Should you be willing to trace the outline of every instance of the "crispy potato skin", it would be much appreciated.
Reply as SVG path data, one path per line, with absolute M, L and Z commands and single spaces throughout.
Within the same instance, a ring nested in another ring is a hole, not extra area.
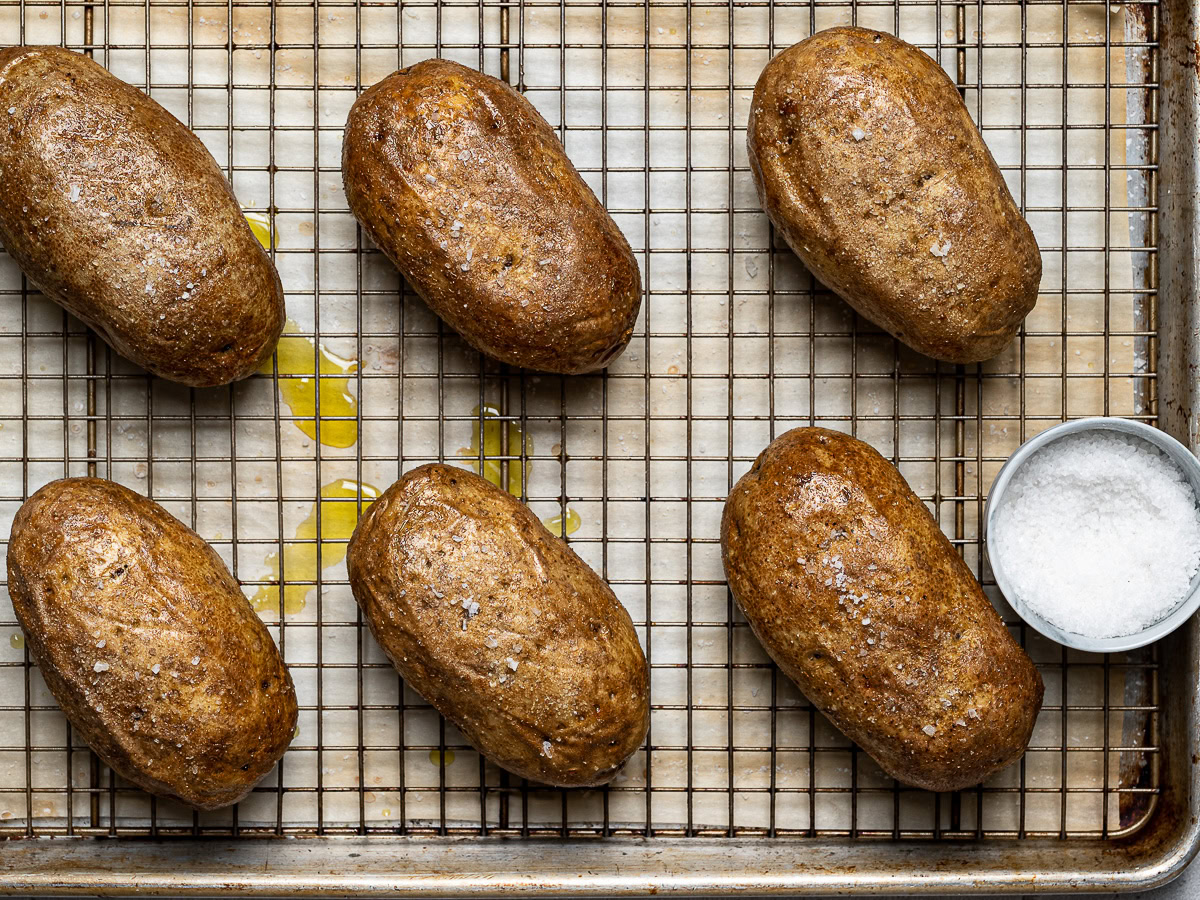
M 284 322 L 284 298 L 278 275 L 248 226 L 226 179 L 199 139 L 153 99 L 116 78 L 86 56 L 55 47 L 11 47 L 0 52 L 0 236 L 6 249 L 39 290 L 90 326 L 121 355 L 161 377 L 193 386 L 218 386 L 250 375 L 275 348 Z
M 963 364 L 992 358 L 1008 344 L 1037 300 L 1042 263 L 1037 245 L 953 83 L 927 53 L 889 35 L 860 28 L 838 27 L 817 33 L 776 56 L 762 72 L 754 92 L 748 128 L 749 159 L 762 208 L 807 268 L 855 309 L 916 350 L 936 359 Z
M 71 724 L 95 752 L 120 776 L 148 791 L 207 811 L 237 802 L 277 763 L 293 737 L 298 712 L 293 683 L 271 636 L 212 547 L 156 503 L 113 482 L 94 478 L 70 478 L 50 483 L 32 495 L 15 516 L 7 559 L 10 595 L 32 656 Z
M 467 740 L 488 758 L 521 777 L 556 786 L 590 786 L 607 782 L 643 741 L 649 724 L 648 667 L 629 616 L 609 587 L 561 540 L 550 533 L 525 505 L 479 476 L 458 468 L 433 464 L 412 470 L 385 492 L 363 516 L 348 547 L 347 562 L 352 590 L 379 644 L 407 683 L 460 729 Z M 477 601 L 478 613 L 468 619 L 462 603 Z
M 723 560 L 731 592 L 770 656 L 832 723 L 871 755 L 888 774 L 905 783 L 937 792 L 970 787 L 1019 758 L 1026 749 L 1043 696 L 1043 682 L 1033 663 L 1013 639 L 959 555 L 895 468 L 866 443 L 836 432 L 810 426 L 789 431 L 769 445 L 735 487 L 726 504 L 722 524 Z
M 524 97 L 501 81 L 448 60 L 431 59 L 392 74 L 363 93 L 351 109 L 343 143 L 343 181 L 350 208 L 368 234 L 436 314 L 483 354 L 513 365 L 557 373 L 578 373 L 604 368 L 624 349 L 630 338 L 641 303 L 640 272 L 627 240 L 571 163 L 550 126 Z

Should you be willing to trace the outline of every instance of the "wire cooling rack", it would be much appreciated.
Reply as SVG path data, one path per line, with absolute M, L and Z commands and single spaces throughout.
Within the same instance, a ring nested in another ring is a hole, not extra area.
M 1155 3 L 734 0 L 405 2 L 0 2 L 0 43 L 66 43 L 148 91 L 200 134 L 224 169 L 278 265 L 286 289 L 290 331 L 269 370 L 228 389 L 195 391 L 147 377 L 34 292 L 6 256 L 0 266 L 0 534 L 25 496 L 52 478 L 95 472 L 155 497 L 215 545 L 271 627 L 292 669 L 302 709 L 297 737 L 278 769 L 237 809 L 199 815 L 115 781 L 69 728 L 30 661 L 6 598 L 0 598 L 0 837 L 47 835 L 445 834 L 990 838 L 995 837 L 1116 837 L 1136 831 L 1155 809 L 1160 786 L 1158 662 L 1155 650 L 1101 657 L 1066 651 L 1021 628 L 996 593 L 980 551 L 980 516 L 991 478 L 1020 441 L 1065 418 L 1109 413 L 1154 421 L 1159 7 Z M 846 741 L 774 670 L 730 600 L 721 571 L 717 525 L 726 491 L 772 437 L 803 423 L 855 432 L 896 462 L 1006 614 L 1046 678 L 1046 702 L 1025 759 L 977 789 L 941 796 L 900 787 Z M 815 30 L 847 22 L 891 31 L 931 52 L 955 79 L 1035 231 L 1045 260 L 1041 297 L 1018 341 L 986 365 L 941 366 L 903 349 L 813 282 L 775 238 L 757 204 L 744 150 L 750 92 L 769 57 Z M 484 761 L 395 675 L 363 626 L 345 580 L 344 543 L 362 504 L 410 467 L 435 459 L 472 465 L 523 498 L 612 584 L 638 626 L 652 670 L 652 726 L 645 745 L 606 790 L 555 792 L 523 783 Z M 563 378 L 508 369 L 481 358 L 440 325 L 356 228 L 340 187 L 341 128 L 357 92 L 399 67 L 434 55 L 454 58 L 512 82 L 544 113 L 639 255 L 647 296 L 631 347 L 605 374 Z

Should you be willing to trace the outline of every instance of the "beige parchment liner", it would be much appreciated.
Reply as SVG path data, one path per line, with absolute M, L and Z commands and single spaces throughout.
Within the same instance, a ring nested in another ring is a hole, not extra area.
M 1120 47 L 1131 24 L 1123 7 L 990 5 L 965 9 L 966 98 L 1044 248 L 1043 293 L 1022 338 L 997 359 L 961 374 L 904 351 L 810 281 L 786 248 L 772 249 L 746 164 L 744 128 L 752 86 L 767 59 L 811 30 L 851 21 L 850 6 L 738 6 L 629 5 L 590 6 L 529 5 L 510 13 L 510 76 L 556 127 L 565 124 L 566 147 L 639 253 L 648 294 L 637 336 L 606 378 L 523 375 L 482 362 L 413 298 L 381 255 L 363 246 L 342 195 L 339 166 L 342 123 L 359 86 L 440 51 L 465 63 L 482 67 L 500 74 L 500 6 L 454 6 L 436 7 L 244 6 L 204 5 L 112 6 L 93 18 L 98 60 L 152 94 L 197 130 L 232 177 L 243 206 L 271 228 L 294 334 L 314 336 L 323 351 L 322 424 L 294 422 L 295 378 L 318 365 L 314 347 L 295 335 L 278 369 L 226 390 L 194 392 L 146 377 L 96 343 L 96 470 L 157 498 L 219 548 L 284 646 L 302 706 L 299 732 L 281 767 L 237 811 L 237 827 L 367 829 L 508 827 L 611 828 L 863 830 L 1111 833 L 1138 823 L 1129 799 L 1097 789 L 1131 784 L 1145 758 L 1115 749 L 1141 739 L 1143 719 L 1103 707 L 1137 702 L 1149 675 L 1072 654 L 1065 687 L 1063 652 L 1029 633 L 1027 643 L 1047 682 L 1046 705 L 1024 767 L 1013 767 L 957 801 L 904 790 L 897 805 L 890 780 L 822 720 L 768 662 L 727 598 L 716 537 L 726 490 L 773 435 L 809 421 L 854 432 L 894 459 L 981 576 L 979 522 L 987 487 L 1007 455 L 1025 438 L 1067 416 L 1147 412 L 1146 283 L 1150 219 L 1144 177 L 1121 167 L 1146 161 L 1143 122 L 1142 51 Z M 520 419 L 509 432 L 484 424 L 483 453 L 526 454 L 523 488 L 539 516 L 565 515 L 574 548 L 611 581 L 651 648 L 654 752 L 635 754 L 608 792 L 495 791 L 509 781 L 407 690 L 357 620 L 342 560 L 360 483 L 383 490 L 401 471 L 438 457 L 467 464 L 480 456 L 478 408 L 490 405 Z M 87 341 L 82 327 L 23 285 L 8 258 L 0 258 L 0 535 L 24 497 L 49 479 L 87 471 Z M 82 746 L 67 754 L 67 725 L 25 654 L 7 597 L 0 596 L 0 833 L 61 832 L 67 825 L 145 827 L 153 810 L 145 794 L 110 784 Z M 957 66 L 953 8 L 907 4 L 858 8 L 857 23 L 891 30 Z M 84 6 L 26 7 L 24 41 L 82 44 Z M 152 813 L 158 827 L 193 826 L 192 811 L 160 800 Z M 962 495 L 955 492 L 955 402 L 962 381 Z M 21 10 L 0 6 L 0 42 L 21 41 Z M 231 811 L 200 815 L 199 826 L 228 830 Z M 280 620 L 280 546 L 286 586 Z

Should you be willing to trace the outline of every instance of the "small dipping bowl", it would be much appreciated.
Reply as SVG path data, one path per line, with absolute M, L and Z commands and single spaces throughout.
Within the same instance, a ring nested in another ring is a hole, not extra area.
M 1109 417 L 1097 417 L 1066 422 L 1050 428 L 1022 444 L 1002 467 L 993 484 L 988 497 L 984 525 L 986 550 L 995 581 L 1009 604 L 1024 621 L 1039 633 L 1065 646 L 1084 651 L 1100 653 L 1120 652 L 1145 646 L 1170 634 L 1186 622 L 1200 606 L 1200 570 L 1192 579 L 1186 593 L 1169 613 L 1140 631 L 1114 637 L 1098 638 L 1067 631 L 1048 621 L 1016 592 L 1006 574 L 1002 554 L 998 554 L 992 537 L 994 520 L 1005 501 L 1005 491 L 1021 467 L 1042 449 L 1060 438 L 1084 432 L 1110 431 L 1132 436 L 1162 451 L 1175 465 L 1191 485 L 1194 497 L 1200 498 L 1200 461 L 1181 443 L 1161 430 L 1141 422 Z

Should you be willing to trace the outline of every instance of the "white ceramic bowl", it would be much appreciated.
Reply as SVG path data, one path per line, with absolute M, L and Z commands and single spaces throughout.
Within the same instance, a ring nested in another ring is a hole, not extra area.
M 1200 498 L 1200 461 L 1181 443 L 1157 428 L 1140 422 L 1117 418 L 1099 417 L 1066 422 L 1048 429 L 1022 444 L 1000 470 L 989 493 L 984 524 L 986 549 L 992 572 L 999 588 L 1011 606 L 1024 621 L 1041 634 L 1059 643 L 1079 650 L 1102 653 L 1123 651 L 1145 646 L 1171 633 L 1187 621 L 1200 605 L 1200 571 L 1193 578 L 1186 594 L 1168 614 L 1139 632 L 1110 638 L 1097 638 L 1063 630 L 1045 619 L 1016 592 L 1005 573 L 1005 562 L 991 538 L 995 516 L 1003 506 L 1007 487 L 1021 466 L 1047 445 L 1068 435 L 1091 431 L 1116 431 L 1142 440 L 1164 452 L 1177 466 L 1189 481 L 1196 496 Z

